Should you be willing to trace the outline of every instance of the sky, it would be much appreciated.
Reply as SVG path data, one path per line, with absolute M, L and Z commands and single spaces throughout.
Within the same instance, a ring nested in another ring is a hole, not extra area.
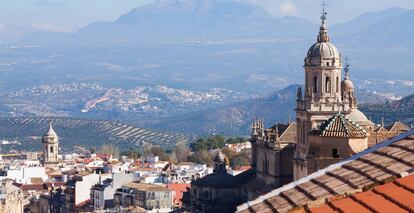
M 5 25 L 13 25 L 29 27 L 48 31 L 65 32 L 73 32 L 91 23 L 99 21 L 112 21 L 116 19 L 121 15 L 138 6 L 148 3 L 154 0 L 1 0 L 0 15 L 0 26 Z M 327 0 L 329 16 L 331 23 L 338 23 L 347 21 L 359 15 L 364 12 L 382 10 L 391 7 L 414 8 L 414 0 Z M 321 4 L 322 0 L 242 0 L 257 4 L 264 7 L 275 16 L 285 16 L 287 15 L 300 17 L 315 22 L 319 22 Z M 170 2 L 176 0 L 166 0 Z
M 101 21 L 111 21 L 134 8 L 152 1 L 153 0 L 1 0 L 0 15 L 0 25 L 13 25 L 40 28 L 46 30 L 62 32 L 69 31 L 73 31 L 81 28 L 91 23 Z

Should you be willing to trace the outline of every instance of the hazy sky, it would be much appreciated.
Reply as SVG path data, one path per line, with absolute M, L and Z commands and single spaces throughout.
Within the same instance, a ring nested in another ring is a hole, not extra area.
M 138 6 L 151 2 L 152 0 L 1 0 L 0 15 L 0 26 L 4 24 L 29 26 L 46 30 L 57 31 L 72 31 L 80 28 L 90 23 L 98 21 L 111 21 L 130 10 Z M 327 0 L 330 22 L 333 23 L 344 22 L 366 11 L 377 11 L 392 7 L 414 8 L 414 0 Z M 244 0 L 261 5 L 271 12 L 276 16 L 291 15 L 305 18 L 312 21 L 317 22 L 320 14 L 320 5 L 323 0 Z M 170 2 L 176 0 L 166 0 Z

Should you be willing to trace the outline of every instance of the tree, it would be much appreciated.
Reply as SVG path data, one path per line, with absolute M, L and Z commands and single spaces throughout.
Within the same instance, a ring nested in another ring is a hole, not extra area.
M 233 144 L 242 143 L 248 141 L 247 139 L 241 137 L 237 137 L 235 138 L 229 138 L 226 140 L 226 144 Z
M 224 137 L 220 135 L 215 135 L 217 136 L 212 136 L 207 138 L 207 139 L 202 138 L 198 139 L 195 143 L 190 144 L 190 147 L 192 151 L 206 150 L 219 149 L 223 148 L 225 145 L 225 139 Z
M 196 152 L 187 159 L 190 161 L 199 164 L 205 164 L 210 167 L 213 165 L 213 156 L 206 150 L 200 150 Z
M 155 147 L 155 146 L 150 148 L 150 153 L 154 155 L 159 156 L 159 159 L 162 161 L 168 161 L 170 160 L 170 156 L 166 153 L 165 152 L 161 147 Z
M 242 166 L 246 166 L 250 165 L 250 161 L 249 156 L 246 155 L 246 153 L 241 152 L 231 160 L 231 164 L 230 164 L 233 169 L 238 169 Z
M 120 154 L 123 156 L 127 156 L 128 158 L 135 159 L 139 159 L 141 156 L 141 154 L 139 150 L 133 149 L 129 149 L 131 150 L 124 151 Z
M 117 147 L 115 145 L 111 144 L 105 144 L 103 145 L 102 145 L 99 151 L 99 153 L 107 154 L 111 154 L 114 158 L 117 158 L 119 155 L 119 151 Z
M 222 152 L 227 158 L 229 162 L 226 163 L 231 164 L 231 161 L 236 157 L 237 157 L 238 154 L 234 151 L 226 147 L 227 148 L 224 148 L 221 150 Z
M 189 156 L 191 155 L 191 152 L 188 147 L 184 144 L 177 144 L 175 147 L 173 154 L 178 163 L 179 162 L 187 161 Z

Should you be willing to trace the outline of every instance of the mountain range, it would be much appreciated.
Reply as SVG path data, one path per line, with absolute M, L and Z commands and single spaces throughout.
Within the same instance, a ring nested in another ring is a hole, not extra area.
M 301 66 L 307 50 L 316 40 L 318 25 L 303 19 L 288 16 L 280 18 L 273 17 L 263 9 L 253 4 L 230 0 L 176 0 L 172 1 L 157 1 L 134 9 L 112 22 L 95 22 L 74 33 L 59 33 L 35 32 L 16 43 L 13 50 L 4 50 L 0 52 L 0 57 L 10 58 L 6 54 L 17 55 L 24 54 L 27 61 L 27 55 L 36 59 L 30 67 L 20 67 L 20 69 L 53 69 L 46 66 L 36 67 L 40 60 L 53 66 L 54 70 L 44 70 L 59 76 L 49 76 L 61 80 L 76 80 L 91 79 L 100 80 L 105 76 L 118 82 L 130 79 L 149 80 L 151 84 L 177 84 L 190 87 L 213 85 L 215 87 L 225 85 L 227 89 L 240 90 L 245 89 L 252 93 L 253 87 L 262 91 L 280 89 L 294 83 L 302 83 L 296 79 L 302 79 Z M 332 42 L 341 50 L 342 55 L 350 58 L 354 77 L 364 80 L 374 77 L 392 79 L 414 79 L 414 63 L 410 59 L 414 57 L 413 46 L 414 30 L 410 26 L 414 16 L 414 10 L 391 8 L 380 12 L 365 13 L 350 22 L 328 26 Z M 121 74 L 107 73 L 92 62 L 101 62 L 120 66 Z M 22 64 L 21 61 L 11 60 L 7 68 L 18 69 L 15 64 Z
M 294 38 L 300 34 L 305 34 L 310 32 L 317 26 L 307 21 L 295 17 L 276 18 L 272 16 L 262 8 L 253 4 L 238 1 L 222 0 L 171 0 L 167 1 L 155 1 L 149 4 L 136 8 L 121 16 L 116 20 L 112 22 L 101 22 L 93 23 L 81 29 L 74 34 L 68 34 L 62 37 L 62 34 L 53 33 L 47 36 L 43 32 L 40 36 L 35 33 L 23 39 L 20 43 L 31 44 L 89 44 L 142 42 L 165 42 L 219 40 L 250 39 Z

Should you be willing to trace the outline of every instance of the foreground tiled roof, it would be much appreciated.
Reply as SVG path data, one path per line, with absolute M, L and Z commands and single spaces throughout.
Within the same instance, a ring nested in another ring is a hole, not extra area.
M 304 205 L 312 205 L 312 203 L 322 203 L 328 198 L 349 193 L 353 193 L 386 182 L 393 178 L 402 176 L 408 173 L 412 173 L 414 169 L 414 129 L 399 135 L 396 137 L 374 146 L 339 163 L 330 166 L 292 183 L 284 186 L 245 204 L 238 207 L 238 212 L 287 212 L 296 209 L 303 208 Z
M 348 119 L 340 112 L 333 116 L 321 125 L 320 130 L 316 131 L 315 133 L 321 136 L 326 137 L 352 138 L 363 138 L 367 137 L 367 134 L 365 130 L 360 126 L 356 123 Z
M 398 179 L 396 181 L 379 186 L 376 187 L 372 190 L 355 194 L 351 196 L 344 198 L 330 201 L 320 206 L 308 209 L 306 209 L 306 212 L 317 213 L 344 212 L 354 213 L 361 212 L 414 212 L 414 174 Z

